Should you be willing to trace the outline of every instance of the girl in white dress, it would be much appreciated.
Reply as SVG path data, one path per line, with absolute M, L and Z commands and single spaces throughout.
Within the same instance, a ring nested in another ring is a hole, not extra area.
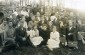
M 54 48 L 59 48 L 60 41 L 59 36 L 60 38 L 59 32 L 56 31 L 56 26 L 53 26 L 53 30 L 50 34 L 50 38 L 47 43 L 47 47 L 51 50 L 56 49 Z
M 43 40 L 43 39 L 40 35 L 39 37 L 39 32 L 36 25 L 35 27 L 34 25 L 34 29 L 32 29 L 29 31 L 30 39 L 34 46 L 37 47 Z

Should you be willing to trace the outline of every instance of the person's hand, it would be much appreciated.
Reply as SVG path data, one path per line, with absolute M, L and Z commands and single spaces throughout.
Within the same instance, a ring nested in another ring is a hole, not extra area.
M 62 36 L 65 37 L 65 35 Z
M 21 39 L 24 41 L 27 39 L 24 37 Z
M 73 33 L 70 33 L 67 35 L 71 35 Z

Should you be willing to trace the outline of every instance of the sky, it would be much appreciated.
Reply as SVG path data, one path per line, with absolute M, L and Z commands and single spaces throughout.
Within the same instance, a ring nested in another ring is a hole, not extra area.
M 80 10 L 84 10 L 85 12 L 85 6 L 84 8 L 85 4 L 85 0 L 50 0 L 51 4 L 52 2 L 55 7 L 57 1 L 61 1 L 62 5 L 63 3 L 66 8 L 70 8 Z M 32 0 L 30 1 L 34 1 L 38 2 L 40 0 Z M 4 1 L 5 0 L 0 0 L 0 1 Z M 20 0 L 16 0 L 14 1 L 18 1 Z M 48 0 L 44 0 L 46 1 Z
M 71 8 L 79 10 L 85 10 L 85 0 L 66 0 L 65 3 L 65 7 Z

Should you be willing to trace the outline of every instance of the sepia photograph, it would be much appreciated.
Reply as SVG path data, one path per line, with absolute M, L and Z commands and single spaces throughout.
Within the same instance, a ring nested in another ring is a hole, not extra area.
M 0 0 L 0 55 L 85 55 L 85 0 Z

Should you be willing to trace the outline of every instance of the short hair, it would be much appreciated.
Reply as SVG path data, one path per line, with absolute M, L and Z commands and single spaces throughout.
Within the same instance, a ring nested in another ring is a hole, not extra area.
M 0 13 L 0 17 L 4 17 L 4 15 L 1 11 Z

